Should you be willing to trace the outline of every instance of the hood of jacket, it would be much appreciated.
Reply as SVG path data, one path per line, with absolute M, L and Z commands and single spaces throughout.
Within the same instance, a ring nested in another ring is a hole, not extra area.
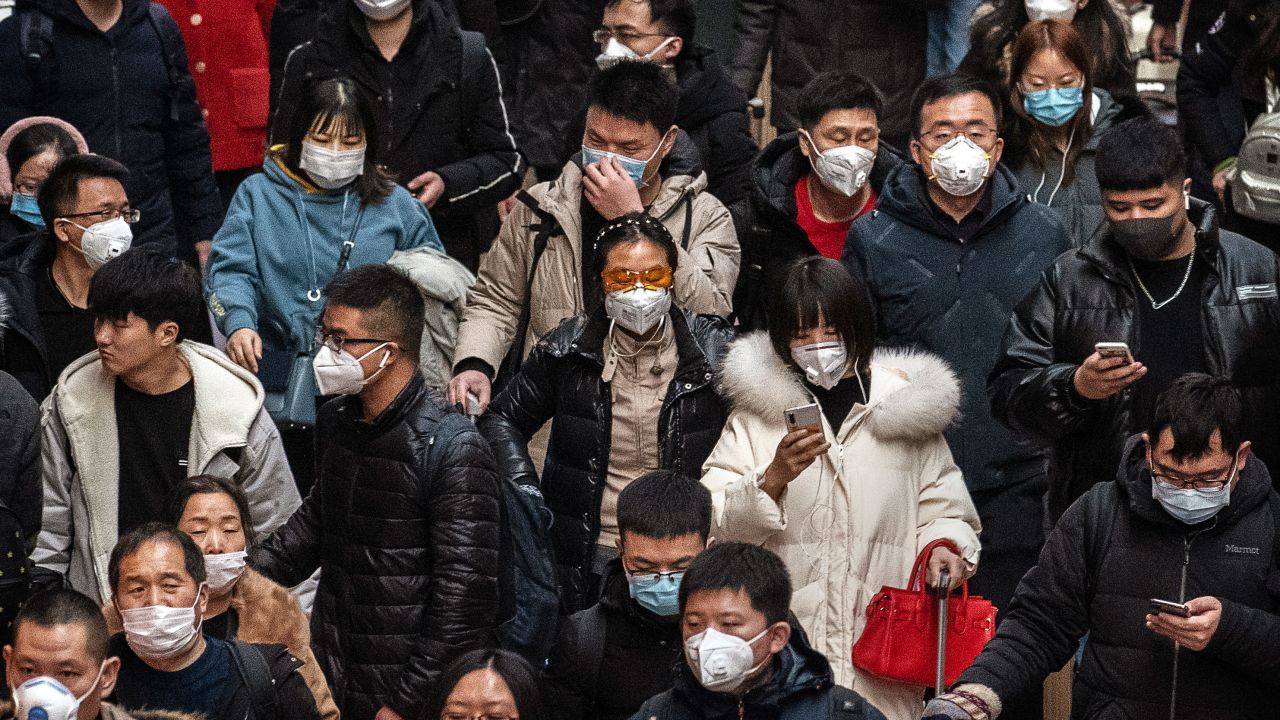
M 1126 441 L 1122 463 L 1117 471 L 1116 484 L 1120 499 L 1126 502 L 1134 513 L 1150 521 L 1174 527 L 1187 529 L 1200 526 L 1188 526 L 1169 515 L 1152 495 L 1152 476 L 1146 461 L 1146 447 L 1140 434 L 1135 434 Z M 1265 465 L 1256 456 L 1251 454 L 1243 470 L 1239 472 L 1239 481 L 1231 493 L 1228 506 L 1219 512 L 1213 519 L 1201 524 L 1213 523 L 1210 527 L 1217 529 L 1231 526 L 1237 518 L 1245 516 L 1266 502 L 1272 487 L 1271 475 Z
M 957 377 L 942 359 L 929 353 L 910 350 L 876 350 L 872 358 L 866 427 L 882 441 L 915 441 L 933 437 L 942 432 L 957 416 L 960 398 L 960 386 Z M 813 396 L 805 386 L 800 375 L 775 353 L 766 332 L 761 331 L 742 336 L 730 345 L 723 364 L 721 379 L 725 394 L 735 411 L 746 412 L 774 422 L 788 409 L 813 402 Z
M 743 112 L 747 106 L 747 97 L 730 77 L 713 50 L 704 46 L 694 45 L 685 49 L 674 65 L 676 73 L 679 92 L 675 121 L 679 127 L 697 127 L 720 115 L 730 112 Z
M 1078 251 L 1081 257 L 1093 263 L 1107 278 L 1130 285 L 1126 252 L 1113 238 L 1109 223 L 1105 222 Z M 1220 231 L 1216 207 L 1192 196 L 1187 212 L 1188 220 L 1195 226 L 1196 247 L 1195 251 L 1206 263 L 1212 272 L 1216 272 L 1218 254 L 1220 247 Z
M 881 189 L 876 211 L 887 213 L 902 222 L 931 235 L 938 235 L 938 227 L 927 198 L 927 181 L 922 167 L 912 162 L 905 162 L 889 174 Z M 1006 220 L 1028 201 L 1014 174 L 1002 164 L 998 163 L 995 170 L 986 181 L 992 195 L 990 212 L 973 238 L 979 237 Z
M 1089 151 L 1096 151 L 1101 136 L 1109 129 L 1120 121 L 1121 117 L 1126 111 L 1126 107 L 1115 99 L 1112 95 L 1102 88 L 1094 88 L 1093 93 L 1096 104 L 1096 111 L 1093 118 L 1090 140 L 1086 147 Z
M 85 15 L 75 0 L 16 0 L 15 9 L 34 8 L 57 20 L 63 21 L 95 34 L 102 34 L 97 28 Z M 131 25 L 146 18 L 150 4 L 148 0 L 122 0 L 122 9 L 118 24 Z
M 750 173 L 752 192 L 760 202 L 774 212 L 794 222 L 798 212 L 795 200 L 795 187 L 801 178 L 811 172 L 812 164 L 800 149 L 798 132 L 789 132 L 777 137 L 764 148 L 753 162 Z M 904 162 L 897 149 L 882 140 L 868 182 L 876 193 L 880 193 L 886 180 L 892 171 Z
M 107 702 L 102 702 L 99 720 L 205 720 L 204 716 L 198 713 L 191 713 L 179 711 L 146 709 L 142 710 L 126 710 L 115 704 Z M 0 705 L 0 720 L 12 720 L 16 717 L 13 700 L 1 700 Z
M 792 620 L 791 637 L 784 649 L 773 657 L 774 675 L 763 685 L 753 689 L 741 698 L 742 706 L 757 708 L 756 712 L 746 712 L 745 716 L 749 718 L 766 708 L 776 711 L 798 694 L 831 688 L 834 684 L 834 676 L 828 659 L 811 647 L 805 634 Z M 674 693 L 701 710 L 705 718 L 741 717 L 738 696 L 709 691 L 701 685 L 686 661 L 680 663 L 673 687 Z M 786 717 L 778 712 L 777 717 Z
M 22 119 L 12 125 L 0 135 L 0 202 L 8 202 L 13 195 L 12 178 L 20 168 L 11 168 L 8 161 L 7 153 L 15 136 L 24 130 L 35 125 L 51 124 L 57 127 L 68 134 L 72 139 L 79 153 L 88 153 L 89 149 L 81 133 L 72 125 L 58 118 L 49 116 L 30 116 Z

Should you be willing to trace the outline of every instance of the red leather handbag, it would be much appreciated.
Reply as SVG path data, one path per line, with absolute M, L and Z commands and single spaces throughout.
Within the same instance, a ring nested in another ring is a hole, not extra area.
M 938 621 L 940 599 L 926 587 L 926 574 L 929 556 L 936 547 L 943 546 L 959 554 L 958 548 L 950 540 L 937 540 L 926 546 L 917 558 L 912 571 L 909 590 L 884 586 L 866 607 L 867 623 L 852 649 L 853 665 L 859 669 L 885 679 L 933 687 L 938 663 L 939 634 Z M 974 660 L 995 632 L 996 608 L 985 598 L 969 595 L 966 580 L 961 595 L 948 597 L 945 651 L 945 682 L 949 687 Z

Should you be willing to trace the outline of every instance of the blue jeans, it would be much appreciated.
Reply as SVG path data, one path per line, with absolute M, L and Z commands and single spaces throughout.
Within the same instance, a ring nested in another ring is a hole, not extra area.
M 950 0 L 946 10 L 929 12 L 928 23 L 927 72 L 930 77 L 947 73 L 955 70 L 969 50 L 969 24 L 974 13 L 983 0 Z

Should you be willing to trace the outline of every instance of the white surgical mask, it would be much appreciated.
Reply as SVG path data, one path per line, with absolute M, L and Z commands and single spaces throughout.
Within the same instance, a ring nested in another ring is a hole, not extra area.
M 211 594 L 219 595 L 228 590 L 233 586 L 242 574 L 246 566 L 247 551 L 242 551 L 228 553 L 204 555 L 207 578 L 207 585 Z
M 199 629 L 196 607 L 199 602 L 204 584 L 200 585 L 192 605 L 185 608 L 176 608 L 160 605 L 120 610 L 127 643 L 140 658 L 154 660 L 164 660 L 174 657 L 190 647 L 197 637 Z
M 749 641 L 710 628 L 689 638 L 685 643 L 686 658 L 702 686 L 712 692 L 729 693 L 739 688 L 750 676 L 761 668 L 773 655 L 768 656 L 762 663 L 752 666 L 753 652 L 751 646 L 768 632 L 768 627 Z
M 1026 11 L 1031 22 L 1036 22 L 1051 19 L 1063 20 L 1068 22 L 1072 21 L 1077 11 L 1076 0 L 1026 0 Z
M 356 7 L 368 18 L 377 21 L 388 20 L 397 16 L 410 4 L 410 0 L 355 0 Z
M 633 289 L 608 293 L 605 300 L 606 314 L 620 326 L 637 335 L 642 335 L 650 331 L 669 313 L 671 306 L 671 297 L 667 288 L 653 289 L 638 287 Z
M 87 264 L 96 271 L 110 260 L 126 252 L 132 245 L 132 233 L 130 225 L 120 216 L 112 219 L 96 223 L 86 228 L 73 222 L 71 224 L 84 231 L 78 248 L 85 257 Z
M 836 386 L 847 370 L 848 360 L 848 351 L 843 341 L 827 341 L 800 346 L 791 349 L 792 359 L 804 373 L 807 381 L 812 384 L 829 390 Z
M 603 50 L 595 59 L 597 65 L 602 71 L 626 60 L 632 60 L 651 61 L 655 55 L 673 41 L 676 37 L 668 37 L 652 51 L 642 56 L 612 36 Z
M 349 184 L 362 174 L 365 160 L 365 147 L 349 150 L 333 150 L 304 139 L 301 147 L 299 166 L 318 187 L 329 190 L 336 190 Z
M 344 349 L 336 352 L 327 345 L 321 345 L 313 361 L 313 368 L 318 390 L 321 395 L 352 395 L 360 393 L 366 383 L 378 375 L 386 366 L 390 358 L 390 350 L 386 351 L 374 374 L 365 379 L 361 361 L 388 345 L 385 341 L 358 358 Z
M 91 687 L 82 695 L 77 697 L 64 685 L 53 677 L 43 676 L 31 678 L 12 691 L 16 720 L 75 720 L 80 705 L 98 686 L 105 667 L 105 662 L 99 666 L 99 670 Z M 39 713 L 31 715 L 34 710 L 43 711 L 43 719 Z
M 848 197 L 856 195 L 866 183 L 876 159 L 876 154 L 856 145 L 832 147 L 825 151 L 819 151 L 810 134 L 803 129 L 799 129 L 808 139 L 813 153 L 810 158 L 816 173 L 824 185 L 836 192 Z
M 959 197 L 971 195 L 981 188 L 989 172 L 990 155 L 962 133 L 939 148 L 930 155 L 933 176 L 928 179 L 936 179 L 940 187 L 948 194 Z

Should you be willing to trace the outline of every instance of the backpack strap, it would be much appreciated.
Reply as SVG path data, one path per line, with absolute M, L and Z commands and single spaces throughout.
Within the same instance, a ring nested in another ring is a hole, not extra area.
M 462 60 L 460 64 L 460 78 L 459 85 L 462 95 L 463 118 L 474 117 L 481 100 L 477 91 L 480 85 L 477 81 L 478 77 L 487 70 L 486 66 L 489 65 L 489 55 L 483 34 L 478 32 L 459 30 L 462 44 Z
M 246 643 L 235 638 L 229 641 L 237 670 L 250 696 L 250 706 L 253 720 L 274 720 L 277 716 L 277 703 L 276 682 L 272 674 L 270 665 L 261 648 L 254 644 Z
M 681 243 L 681 247 L 687 252 L 689 247 L 692 224 L 692 209 L 693 193 L 686 193 L 684 197 L 685 213 Z
M 1111 485 L 1103 489 L 1096 487 L 1086 494 L 1085 521 L 1091 523 L 1086 527 L 1085 544 L 1086 578 L 1088 591 L 1091 596 L 1096 591 L 1098 578 L 1113 534 L 1116 520 L 1119 515 L 1118 498 Z
M 565 234 L 557 219 L 549 212 L 541 208 L 537 200 L 525 190 L 521 188 L 516 194 L 517 200 L 526 206 L 540 221 L 528 225 L 535 232 L 533 240 L 532 256 L 525 289 L 525 298 L 512 345 L 496 373 L 495 380 L 501 379 L 503 384 L 513 378 L 518 372 L 523 359 L 523 349 L 527 338 L 532 306 L 530 299 L 533 283 L 540 260 L 551 236 Z
M 161 45 L 168 81 L 169 118 L 175 122 L 180 121 L 184 85 L 191 84 L 190 91 L 194 98 L 194 82 L 189 73 L 185 72 L 185 47 L 175 21 L 165 8 L 159 2 L 150 2 L 148 17 Z
M 53 18 L 36 8 L 27 5 L 15 11 L 19 26 L 20 52 L 26 66 L 32 87 L 32 98 L 37 107 L 56 93 L 57 69 L 54 58 L 53 29 Z
M 573 623 L 574 639 L 574 646 L 577 656 L 586 662 L 579 665 L 585 672 L 581 680 L 584 687 L 592 688 L 595 692 L 588 700 L 590 704 L 587 715 L 596 715 L 595 711 L 599 704 L 598 700 L 602 690 L 599 686 L 600 669 L 604 658 L 607 632 L 607 620 L 599 603 L 591 607 L 582 612 L 582 621 Z

